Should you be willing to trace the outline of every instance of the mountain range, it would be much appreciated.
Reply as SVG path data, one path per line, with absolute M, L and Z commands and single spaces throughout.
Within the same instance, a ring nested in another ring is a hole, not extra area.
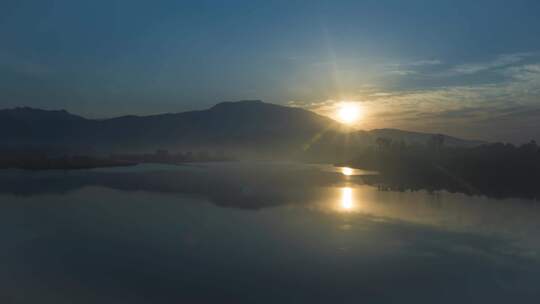
M 277 105 L 255 100 L 233 102 L 223 102 L 205 110 L 145 116 L 124 116 L 107 119 L 88 119 L 63 110 L 55 111 L 36 109 L 26 107 L 0 110 L 0 138 L 2 147 L 64 147 L 95 152 L 131 152 L 152 151 L 156 149 L 184 150 L 191 149 L 218 149 L 240 153 L 253 153 L 268 156 L 284 156 L 301 153 L 330 154 L 343 153 L 345 147 L 349 150 L 361 146 L 372 144 L 378 136 L 411 143 L 425 143 L 433 134 L 404 131 L 395 129 L 377 129 L 369 131 L 361 131 L 347 127 L 329 118 L 304 109 Z M 484 142 L 466 140 L 444 135 L 446 144 L 454 146 L 475 146 Z

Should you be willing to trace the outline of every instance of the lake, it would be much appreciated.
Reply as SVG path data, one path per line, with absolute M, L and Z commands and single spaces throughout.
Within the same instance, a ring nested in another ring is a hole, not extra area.
M 268 162 L 232 162 L 181 166 L 155 165 L 73 171 L 53 171 L 33 172 L 17 170 L 0 170 L 0 236 L 3 247 L 0 253 L 0 302 L 5 303 L 537 303 L 540 296 L 540 204 L 534 201 L 514 199 L 497 200 L 454 193 L 400 192 L 382 191 L 363 183 L 362 176 L 373 172 L 322 165 Z

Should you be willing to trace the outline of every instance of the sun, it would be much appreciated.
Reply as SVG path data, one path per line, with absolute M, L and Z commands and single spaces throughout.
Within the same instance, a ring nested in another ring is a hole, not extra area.
M 360 107 L 358 105 L 351 103 L 343 103 L 340 107 L 337 114 L 338 114 L 339 120 L 343 123 L 348 124 L 352 124 L 356 122 L 360 119 L 361 111 Z
M 346 176 L 350 176 L 353 175 L 353 169 L 348 167 L 342 167 L 341 169 L 341 173 Z

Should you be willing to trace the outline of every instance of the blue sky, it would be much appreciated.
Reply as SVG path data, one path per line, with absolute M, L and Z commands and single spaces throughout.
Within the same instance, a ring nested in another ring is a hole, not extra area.
M 540 116 L 540 1 L 380 1 L 139 1 L 97 0 L 91 1 L 5 0 L 0 3 L 0 107 L 29 106 L 51 109 L 63 108 L 72 112 L 92 117 L 106 117 L 123 114 L 144 114 L 201 109 L 224 100 L 259 99 L 269 102 L 305 107 L 331 116 L 340 100 L 351 100 L 361 104 L 365 114 L 358 126 L 362 128 L 392 127 L 423 131 L 434 131 L 469 137 L 518 142 L 538 137 Z

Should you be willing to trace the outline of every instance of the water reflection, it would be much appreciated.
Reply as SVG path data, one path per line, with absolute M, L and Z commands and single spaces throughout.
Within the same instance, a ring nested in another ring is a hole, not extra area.
M 345 303 L 536 303 L 540 293 L 537 286 L 540 275 L 540 205 L 518 200 L 498 200 L 447 193 L 434 195 L 423 192 L 399 192 L 383 191 L 361 184 L 362 178 L 344 178 L 343 168 L 327 167 L 322 169 L 252 165 L 237 164 L 190 167 L 174 167 L 165 171 L 154 167 L 134 172 L 85 171 L 69 172 L 0 172 L 0 236 L 3 246 L 0 261 L 5 266 L 0 273 L 2 296 L 6 294 L 16 302 L 79 303 L 153 302 L 228 303 L 287 303 L 294 299 L 304 303 L 331 303 L 345 296 L 351 300 Z M 259 209 L 259 212 L 240 212 L 231 208 L 216 208 L 207 202 L 226 207 Z M 121 302 L 127 291 L 134 297 Z M 286 292 L 267 293 L 269 287 Z M 72 291 L 67 297 L 62 291 L 67 287 Z
M 355 206 L 353 196 L 353 192 L 352 188 L 348 187 L 343 187 L 345 188 L 341 188 L 341 207 L 343 211 L 349 211 L 353 210 Z

